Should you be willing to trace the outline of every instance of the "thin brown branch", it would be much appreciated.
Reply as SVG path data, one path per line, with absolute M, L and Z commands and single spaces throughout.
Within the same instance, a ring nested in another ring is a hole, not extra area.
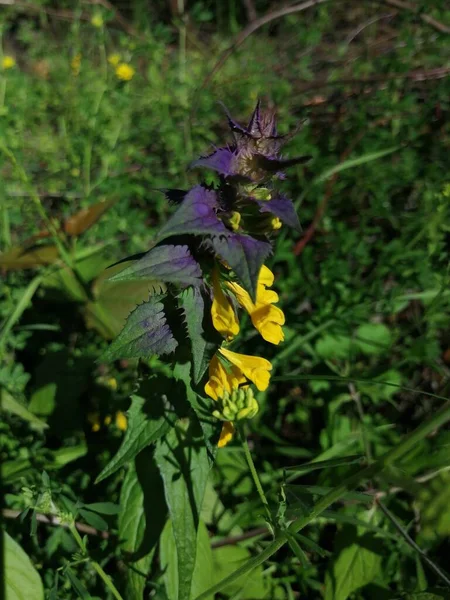
M 407 2 L 403 0 L 380 0 L 385 4 L 409 12 L 416 14 L 423 22 L 429 25 L 441 33 L 450 34 L 450 27 L 427 14 L 421 11 L 417 5 Z

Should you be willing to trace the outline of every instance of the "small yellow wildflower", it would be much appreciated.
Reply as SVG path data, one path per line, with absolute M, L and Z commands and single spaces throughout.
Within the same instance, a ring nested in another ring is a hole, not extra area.
M 281 228 L 282 227 L 282 223 L 280 219 L 277 217 L 273 217 L 271 220 L 271 226 L 273 230 L 277 230 Z
M 11 56 L 7 55 L 5 55 L 2 60 L 2 69 L 5 70 L 13 68 L 16 64 L 16 63 L 15 59 Z
M 272 368 L 271 362 L 264 358 L 260 357 L 236 353 L 224 348 L 220 348 L 219 351 L 233 366 L 237 368 L 240 375 L 253 382 L 259 391 L 263 391 L 267 389 L 270 379 L 270 372 Z
M 112 417 L 109 415 L 107 415 L 104 419 L 104 424 L 105 426 L 109 426 L 110 425 L 112 421 Z
M 125 414 L 121 411 L 117 411 L 115 419 L 115 423 L 118 429 L 122 431 L 126 431 L 127 427 L 127 418 Z
M 276 345 L 284 340 L 284 334 L 282 328 L 285 322 L 284 312 L 279 308 L 272 305 L 279 300 L 277 292 L 267 289 L 273 284 L 274 276 L 268 267 L 263 264 L 258 278 L 257 287 L 256 303 L 253 302 L 247 291 L 237 284 L 232 282 L 227 283 L 228 288 L 233 291 L 239 304 L 249 313 L 254 326 L 265 340 Z
M 70 65 L 74 76 L 78 76 L 80 72 L 81 68 L 81 63 L 82 55 L 78 52 L 72 59 Z
M 231 304 L 225 295 L 221 287 L 220 282 L 218 269 L 216 267 L 213 272 L 212 280 L 213 284 L 213 292 L 214 296 L 211 311 L 213 326 L 225 339 L 230 340 L 238 334 L 240 329 L 238 320 L 234 310 Z
M 217 446 L 221 448 L 227 445 L 231 440 L 233 436 L 235 429 L 233 423 L 228 421 L 229 422 L 224 422 L 222 428 L 219 440 Z
M 124 63 L 119 63 L 121 64 L 118 64 L 115 70 L 115 75 L 116 73 L 117 78 L 123 81 L 130 81 L 133 77 L 135 73 L 135 71 L 133 67 L 128 64 Z
M 112 66 L 116 67 L 120 62 L 121 58 L 120 54 L 116 53 L 114 53 L 108 56 L 108 61 Z
M 95 14 L 91 19 L 91 23 L 94 27 L 98 28 L 102 28 L 104 23 L 103 19 L 100 14 Z

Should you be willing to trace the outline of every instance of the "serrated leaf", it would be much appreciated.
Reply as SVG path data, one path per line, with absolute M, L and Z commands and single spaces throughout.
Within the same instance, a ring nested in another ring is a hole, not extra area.
M 101 359 L 107 362 L 119 359 L 150 357 L 154 355 L 162 355 L 172 353 L 178 345 L 166 320 L 163 303 L 161 301 L 162 296 L 156 296 L 143 304 L 139 305 L 128 317 L 123 329 L 111 344 Z
M 123 483 L 120 496 L 119 535 L 122 550 L 126 556 L 126 564 L 128 568 L 126 574 L 126 599 L 131 600 L 142 600 L 147 577 L 158 541 L 166 519 L 167 509 L 165 501 L 162 480 L 153 458 L 153 452 L 152 448 L 146 448 L 132 461 Z
M 192 256 L 187 245 L 177 245 L 163 244 L 152 249 L 148 252 L 142 258 L 112 277 L 110 281 L 138 280 L 143 279 L 158 280 L 167 283 L 172 283 L 199 286 L 202 282 L 202 272 L 199 265 Z
M 5 531 L 3 531 L 4 582 L 5 600 L 44 600 L 44 590 L 41 578 L 32 563 L 29 557 L 18 543 Z
M 155 454 L 155 458 L 164 482 L 165 495 L 173 528 L 173 533 L 177 550 L 178 572 L 178 600 L 190 600 L 192 581 L 196 558 L 197 538 L 197 532 L 204 493 L 210 469 L 210 465 L 200 428 L 197 422 L 191 419 L 189 423 L 172 429 L 167 435 L 158 442 Z
M 147 301 L 152 296 L 165 294 L 167 288 L 163 282 L 154 280 L 120 281 L 110 282 L 109 277 L 123 269 L 123 265 L 117 265 L 106 270 L 95 280 L 92 286 L 92 292 L 94 300 L 86 303 L 83 308 L 85 319 L 88 327 L 96 329 L 105 339 L 111 339 L 120 333 L 123 328 L 130 313 L 137 305 Z
M 221 342 L 220 336 L 213 328 L 209 317 L 211 301 L 205 309 L 205 299 L 200 289 L 189 287 L 179 295 L 179 305 L 183 312 L 191 346 L 193 362 L 193 378 L 195 385 L 200 381 L 209 365 L 211 359 Z
M 351 593 L 372 582 L 381 571 L 382 551 L 379 541 L 369 535 L 358 537 L 354 535 L 348 536 L 345 530 L 339 537 L 338 545 L 342 542 L 342 547 L 335 557 L 327 572 L 325 582 L 325 600 L 346 600 Z
M 219 208 L 217 200 L 217 196 L 215 192 L 198 185 L 190 190 L 176 211 L 164 226 L 160 230 L 157 237 L 158 242 L 172 236 L 188 234 L 199 235 L 213 235 L 217 234 L 228 235 L 231 233 L 217 216 L 216 212 Z
M 215 236 L 211 238 L 211 244 L 215 252 L 235 271 L 236 275 L 253 299 L 256 298 L 257 281 L 260 270 L 265 260 L 270 254 L 272 249 L 270 243 L 256 239 L 246 234 L 233 234 L 227 237 L 223 236 Z
M 133 460 L 142 449 L 151 444 L 167 433 L 171 425 L 167 413 L 170 409 L 169 397 L 176 390 L 174 381 L 161 375 L 150 378 L 139 392 L 145 394 L 146 398 L 136 395 L 131 396 L 131 405 L 127 413 L 128 425 L 123 442 L 116 454 L 96 479 L 97 483 L 108 477 L 118 469 Z

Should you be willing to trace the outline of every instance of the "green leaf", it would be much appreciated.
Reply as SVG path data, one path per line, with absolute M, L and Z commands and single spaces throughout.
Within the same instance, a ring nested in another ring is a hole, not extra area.
M 97 514 L 93 512 L 80 508 L 78 511 L 81 516 L 87 523 L 96 529 L 100 531 L 106 531 L 108 528 L 108 523 L 101 517 Z
M 97 502 L 95 503 L 85 504 L 82 506 L 86 509 L 102 514 L 110 515 L 114 515 L 119 513 L 121 509 L 119 505 L 111 502 Z
M 411 593 L 407 593 L 403 595 L 396 597 L 395 600 L 449 600 L 449 593 L 447 589 L 437 590 L 439 589 L 434 589 L 431 591 L 426 591 Z
M 443 472 L 421 486 L 422 488 L 418 495 L 417 500 L 418 508 L 420 511 L 420 530 L 419 543 L 426 543 L 428 546 L 431 542 L 436 541 L 440 538 L 444 539 L 450 537 L 450 472 Z
M 397 151 L 402 147 L 399 146 L 395 146 L 386 149 L 368 153 L 355 158 L 344 161 L 326 170 L 314 179 L 314 183 L 320 183 L 328 179 L 336 173 L 382 158 Z
M 353 534 L 349 536 L 346 529 L 338 536 L 337 545 L 341 547 L 329 568 L 326 575 L 325 584 L 325 600 L 346 600 L 351 593 L 372 582 L 381 571 L 382 552 L 379 542 L 368 534 L 358 538 Z
M 178 600 L 189 600 L 196 557 L 198 523 L 210 466 L 200 427 L 196 421 L 192 420 L 187 425 L 186 421 L 181 425 L 174 428 L 163 438 L 158 442 L 155 454 L 155 458 L 163 479 L 166 499 L 173 528 L 173 533 L 176 545 L 178 566 Z
M 44 590 L 41 578 L 28 556 L 17 542 L 5 531 L 3 531 L 4 557 L 4 570 L 5 600 L 44 600 Z
M 167 433 L 171 425 L 167 415 L 171 408 L 168 398 L 178 389 L 175 381 L 161 375 L 152 377 L 141 387 L 140 391 L 146 398 L 134 394 L 131 398 L 131 406 L 127 413 L 128 419 L 128 425 L 123 442 L 116 454 L 96 479 L 97 483 L 109 476 L 124 465 L 133 460 L 142 449 L 151 444 Z
M 340 458 L 320 461 L 313 461 L 300 465 L 294 466 L 290 466 L 285 468 L 286 471 L 293 471 L 300 475 L 300 473 L 304 474 L 308 473 L 313 470 L 329 468 L 345 465 L 349 465 L 362 462 L 364 458 L 362 455 L 348 455 Z
M 147 577 L 158 541 L 166 519 L 167 510 L 161 477 L 154 461 L 152 448 L 146 448 L 135 459 L 126 475 L 121 489 L 119 521 L 119 538 L 121 542 L 121 548 L 127 557 L 126 562 L 127 567 L 126 578 L 126 599 L 131 600 L 142 600 Z
M 154 355 L 162 355 L 172 353 L 178 345 L 166 320 L 163 303 L 161 302 L 162 296 L 155 296 L 148 301 L 136 307 L 128 317 L 123 329 L 100 359 L 107 362 L 119 359 L 142 358 L 148 358 Z
M 191 596 L 193 599 L 213 585 L 215 581 L 210 540 L 207 529 L 204 523 L 200 520 L 198 530 L 197 537 L 196 560 L 192 579 Z M 178 566 L 177 549 L 173 533 L 172 522 L 168 520 L 161 537 L 160 546 L 160 559 L 167 596 L 169 600 L 178 600 Z M 214 600 L 212 594 L 209 600 Z
M 367 355 L 383 355 L 388 351 L 392 343 L 392 337 L 390 329 L 385 325 L 381 323 L 369 323 L 359 326 L 356 332 L 356 341 L 360 351 Z
M 17 401 L 6 389 L 0 389 L 0 405 L 2 409 L 18 416 L 29 423 L 37 430 L 42 430 L 47 429 L 48 425 L 31 412 L 24 406 Z
M 187 330 L 191 345 L 193 361 L 193 379 L 195 384 L 200 381 L 209 365 L 211 359 L 221 342 L 221 338 L 217 333 L 212 326 L 210 318 L 204 318 L 210 314 L 210 300 L 205 310 L 205 298 L 199 288 L 189 287 L 182 292 L 179 296 L 179 304 L 184 314 Z
M 350 337 L 339 335 L 326 334 L 315 343 L 315 350 L 319 356 L 324 359 L 347 359 L 351 356 L 352 342 Z
M 247 575 L 237 579 L 224 588 L 223 592 L 229 596 L 235 596 L 242 600 L 260 600 L 268 598 L 268 587 L 267 582 L 263 575 L 263 567 L 260 565 L 254 569 Z M 251 555 L 247 549 L 239 546 L 224 546 L 213 550 L 213 561 L 215 577 L 216 581 L 219 581 L 232 573 L 250 559 Z
M 67 577 L 78 596 L 82 600 L 93 600 L 92 597 L 79 578 L 78 578 L 70 567 L 67 567 L 64 571 L 64 573 Z

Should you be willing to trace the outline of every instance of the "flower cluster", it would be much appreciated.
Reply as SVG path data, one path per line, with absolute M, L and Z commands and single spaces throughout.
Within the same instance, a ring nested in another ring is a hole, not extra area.
M 243 127 L 227 116 L 234 140 L 227 146 L 216 148 L 213 153 L 193 162 L 190 167 L 213 169 L 218 175 L 218 183 L 214 185 L 199 184 L 189 190 L 171 189 L 161 190 L 177 209 L 157 234 L 152 249 L 112 278 L 112 280 L 148 280 L 161 282 L 165 292 L 154 296 L 131 313 L 122 331 L 108 349 L 104 359 L 128 358 L 171 355 L 174 361 L 185 360 L 186 352 L 191 358 L 191 387 L 199 394 L 203 392 L 213 400 L 212 416 L 224 422 L 218 445 L 223 447 L 233 436 L 234 422 L 255 416 L 259 408 L 251 386 L 262 392 L 268 388 L 272 366 L 268 359 L 236 353 L 229 346 L 240 332 L 239 312 L 242 308 L 248 313 L 253 325 L 265 341 L 277 345 L 284 340 L 283 327 L 285 320 L 282 310 L 276 306 L 278 295 L 271 289 L 275 276 L 264 263 L 270 254 L 273 235 L 283 224 L 299 229 L 298 218 L 291 201 L 276 190 L 274 183 L 285 177 L 282 169 L 304 162 L 307 158 L 284 159 L 279 153 L 288 136 L 278 135 L 273 111 L 262 112 L 258 103 L 247 126 Z

